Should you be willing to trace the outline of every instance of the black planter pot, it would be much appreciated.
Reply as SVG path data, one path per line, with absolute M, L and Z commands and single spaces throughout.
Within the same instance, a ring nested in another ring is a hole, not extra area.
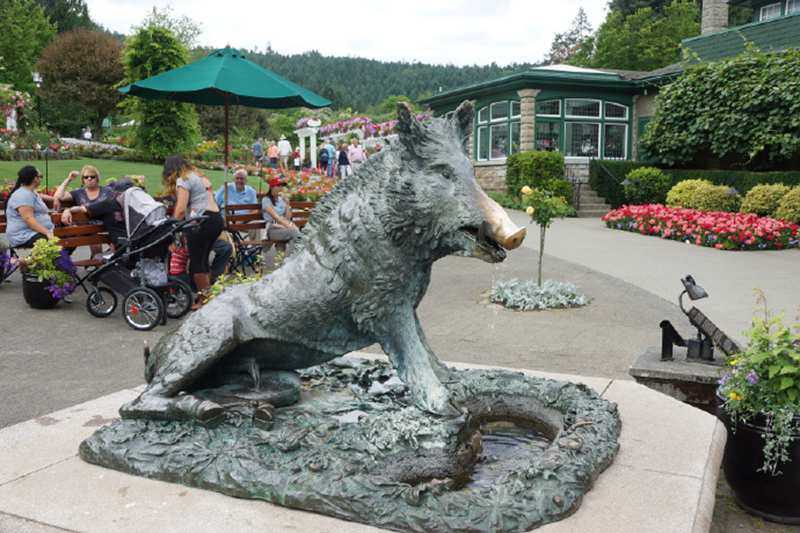
M 782 473 L 776 476 L 758 471 L 764 461 L 763 447 L 766 421 L 763 416 L 754 417 L 747 423 L 739 423 L 732 432 L 733 424 L 723 406 L 718 405 L 718 416 L 726 426 L 728 434 L 723 461 L 723 467 L 726 479 L 731 487 L 739 504 L 747 511 L 770 521 L 788 524 L 800 524 L 800 433 L 795 433 L 789 447 L 789 461 L 780 465 L 779 469 Z
M 49 282 L 45 281 L 40 282 L 36 276 L 28 273 L 23 273 L 22 280 L 23 295 L 25 300 L 31 308 L 40 309 L 51 309 L 55 307 L 58 302 L 47 289 Z

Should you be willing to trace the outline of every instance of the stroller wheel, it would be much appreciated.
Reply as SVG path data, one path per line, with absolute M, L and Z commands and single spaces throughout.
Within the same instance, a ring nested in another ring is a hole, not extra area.
M 166 317 L 173 319 L 181 318 L 190 311 L 193 300 L 193 294 L 191 288 L 185 283 L 177 279 L 171 278 L 170 283 L 161 290 L 165 307 Z
M 117 306 L 117 298 L 114 292 L 107 288 L 103 287 L 94 287 L 88 295 L 86 301 L 86 307 L 88 312 L 95 317 L 104 318 L 110 316 L 115 310 Z
M 124 297 L 122 310 L 123 316 L 130 327 L 136 330 L 143 331 L 150 330 L 159 324 L 165 311 L 163 301 L 158 293 L 152 289 L 144 287 L 138 287 L 129 291 Z

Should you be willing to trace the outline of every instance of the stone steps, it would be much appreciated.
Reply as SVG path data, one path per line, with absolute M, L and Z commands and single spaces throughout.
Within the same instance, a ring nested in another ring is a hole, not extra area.
M 611 207 L 590 187 L 588 183 L 583 183 L 580 189 L 578 197 L 580 207 L 578 211 L 578 217 L 585 218 L 599 218 L 611 210 Z

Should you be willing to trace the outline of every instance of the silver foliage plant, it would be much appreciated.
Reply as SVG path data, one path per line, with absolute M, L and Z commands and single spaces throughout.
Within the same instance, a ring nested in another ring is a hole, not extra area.
M 515 278 L 510 280 L 499 280 L 494 282 L 490 295 L 490 301 L 501 304 L 506 307 L 525 311 L 561 308 L 580 307 L 589 303 L 589 298 L 579 292 L 577 286 L 571 283 L 547 280 L 540 286 L 532 280 L 520 280 Z

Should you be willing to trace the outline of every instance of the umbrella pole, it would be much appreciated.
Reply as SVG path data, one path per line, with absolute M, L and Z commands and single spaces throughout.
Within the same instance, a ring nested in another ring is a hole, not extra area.
M 228 97 L 226 93 L 224 103 L 224 141 L 225 145 L 224 162 L 224 173 L 226 180 L 228 175 L 229 155 L 229 110 Z

